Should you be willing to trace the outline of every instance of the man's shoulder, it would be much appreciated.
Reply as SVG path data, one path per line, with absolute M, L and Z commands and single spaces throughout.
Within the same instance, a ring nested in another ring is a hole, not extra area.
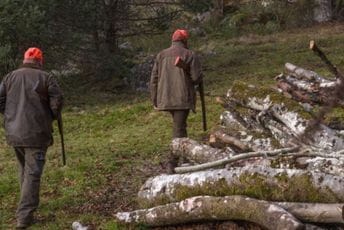
M 158 53 L 157 57 L 161 57 L 174 55 L 178 54 L 179 55 L 187 56 L 191 56 L 195 55 L 194 51 L 191 50 L 184 47 L 176 46 L 172 46 L 165 49 L 164 49 Z
M 49 73 L 42 69 L 37 67 L 27 66 L 28 65 L 24 65 L 22 66 L 17 69 L 11 72 L 14 74 L 29 73 L 33 73 L 43 75 L 49 76 Z
M 166 48 L 160 51 L 157 55 L 157 56 L 161 56 L 172 51 L 172 47 L 167 47 L 169 48 Z

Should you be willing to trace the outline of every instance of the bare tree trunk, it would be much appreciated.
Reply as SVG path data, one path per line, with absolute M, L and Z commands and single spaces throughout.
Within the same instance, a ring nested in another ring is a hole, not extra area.
M 129 223 L 138 223 L 150 226 L 159 226 L 174 225 L 186 223 L 216 220 L 244 220 L 259 224 L 267 229 L 275 230 L 278 229 L 303 229 L 303 224 L 297 220 L 294 216 L 278 206 L 268 202 L 240 196 L 221 197 L 198 196 L 200 197 L 192 197 L 177 203 L 173 203 L 148 209 L 139 210 L 131 212 L 117 213 L 116 216 L 120 222 Z

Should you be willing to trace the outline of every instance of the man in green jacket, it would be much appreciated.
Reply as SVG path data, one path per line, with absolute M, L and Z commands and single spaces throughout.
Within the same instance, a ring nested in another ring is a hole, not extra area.
M 172 40 L 172 46 L 162 51 L 157 55 L 152 72 L 150 84 L 151 90 L 151 99 L 156 110 L 163 111 L 167 111 L 171 113 L 173 120 L 173 138 L 187 137 L 187 119 L 190 109 L 195 111 L 196 94 L 195 87 L 201 80 L 202 76 L 201 69 L 201 65 L 199 59 L 195 53 L 188 49 L 187 41 L 189 36 L 187 31 L 179 29 L 173 33 Z
M 63 98 L 61 90 L 54 78 L 46 72 L 42 70 L 43 55 L 40 49 L 34 47 L 28 49 L 24 55 L 23 65 L 18 69 L 7 74 L 0 85 L 0 111 L 4 116 L 4 123 L 6 139 L 9 145 L 13 146 L 15 151 L 19 166 L 20 194 L 20 201 L 16 212 L 17 224 L 17 229 L 24 229 L 30 226 L 33 222 L 33 213 L 37 209 L 39 202 L 40 181 L 43 170 L 47 148 L 53 143 L 52 134 L 52 122 L 61 111 Z

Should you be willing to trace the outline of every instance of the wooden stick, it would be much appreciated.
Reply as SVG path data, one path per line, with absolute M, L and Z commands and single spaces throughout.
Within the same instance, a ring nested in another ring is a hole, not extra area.
M 249 158 L 267 156 L 274 156 L 287 153 L 293 152 L 298 150 L 300 146 L 295 146 L 297 147 L 286 148 L 269 151 L 265 151 L 253 152 L 245 153 L 228 158 L 229 157 L 220 160 L 206 163 L 192 166 L 180 167 L 175 168 L 175 172 L 179 174 L 184 173 L 200 171 L 221 166 L 237 161 Z
M 325 116 L 328 112 L 332 110 L 332 108 L 338 105 L 339 99 L 343 93 L 342 92 L 344 88 L 344 78 L 343 76 L 338 70 L 329 60 L 326 56 L 316 45 L 314 40 L 310 40 L 310 49 L 324 61 L 330 72 L 332 72 L 336 77 L 336 78 L 340 80 L 340 84 L 339 84 L 335 87 L 333 95 L 329 100 L 328 105 L 327 105 L 320 109 L 320 110 L 315 117 L 309 124 L 304 133 L 300 138 L 302 141 L 307 142 L 311 139 L 310 135 L 319 128 L 320 125 L 324 119 Z
M 339 72 L 337 68 L 331 63 L 327 57 L 317 46 L 314 40 L 311 40 L 310 43 L 310 49 L 316 53 L 325 63 L 329 70 L 331 72 L 337 77 L 335 78 L 340 78 L 342 80 L 344 79 L 343 75 Z

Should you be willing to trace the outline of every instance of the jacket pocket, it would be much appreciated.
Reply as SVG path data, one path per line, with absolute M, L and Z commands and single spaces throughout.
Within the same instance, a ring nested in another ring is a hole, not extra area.
M 13 101 L 9 98 L 6 98 L 6 102 L 4 114 L 5 120 L 9 121 L 14 119 L 17 111 L 17 103 Z

